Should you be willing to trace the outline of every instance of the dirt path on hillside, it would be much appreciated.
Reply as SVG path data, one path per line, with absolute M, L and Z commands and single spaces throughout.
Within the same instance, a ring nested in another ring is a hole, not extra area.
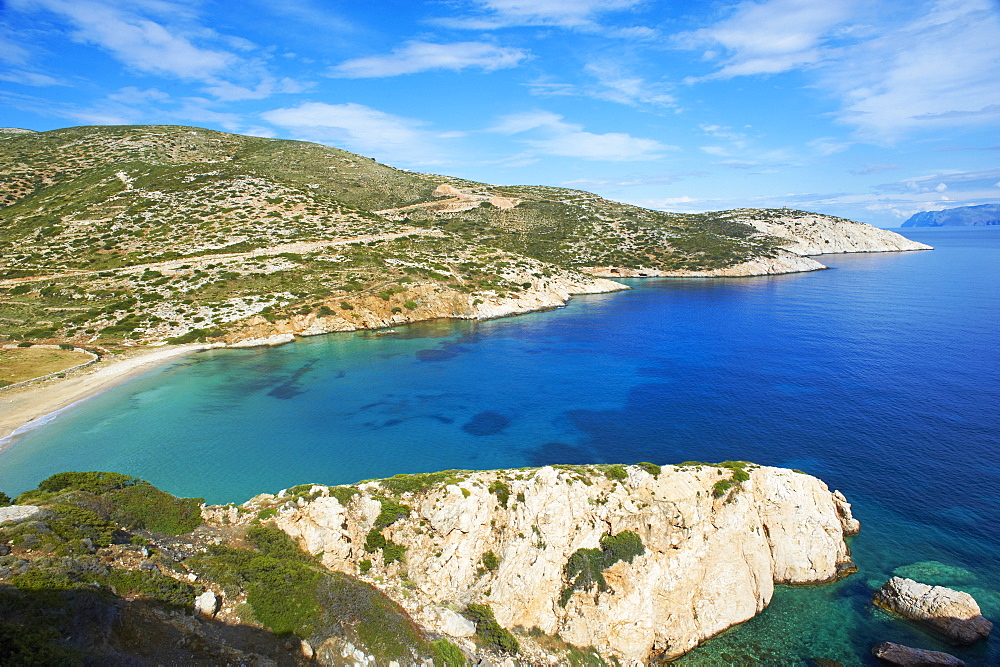
M 442 231 L 434 229 L 415 228 L 408 231 L 357 236 L 341 239 L 288 243 L 244 252 L 204 255 L 179 258 L 167 261 L 139 264 L 116 268 L 91 270 L 70 270 L 59 273 L 45 275 L 6 279 L 0 280 L 0 286 L 14 285 L 24 283 L 106 273 L 123 273 L 151 269 L 167 269 L 185 264 L 213 263 L 222 260 L 271 256 L 287 253 L 301 254 L 332 246 L 348 245 L 354 243 L 387 240 L 417 235 L 444 236 Z

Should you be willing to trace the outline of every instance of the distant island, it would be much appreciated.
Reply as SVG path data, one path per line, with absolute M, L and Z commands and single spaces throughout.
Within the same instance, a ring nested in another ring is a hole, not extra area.
M 926 211 L 914 214 L 902 224 L 902 227 L 976 226 L 1000 225 L 1000 204 L 986 204 L 982 205 L 958 207 L 936 211 Z

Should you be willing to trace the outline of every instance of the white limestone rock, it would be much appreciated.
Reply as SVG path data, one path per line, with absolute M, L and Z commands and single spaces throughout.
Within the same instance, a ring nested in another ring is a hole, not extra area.
M 0 524 L 10 521 L 10 522 L 17 523 L 24 521 L 33 517 L 43 511 L 38 506 L 28 505 L 12 505 L 5 507 L 0 507 Z
M 858 530 L 847 503 L 814 477 L 782 468 L 752 467 L 748 479 L 720 497 L 713 494 L 713 484 L 732 475 L 731 470 L 708 466 L 664 467 L 658 477 L 637 466 L 626 466 L 627 478 L 611 480 L 600 466 L 458 473 L 415 493 L 394 494 L 378 482 L 363 483 L 345 505 L 326 494 L 279 512 L 274 521 L 329 568 L 357 576 L 362 559 L 372 563 L 365 577 L 392 598 L 431 632 L 457 637 L 456 617 L 432 611 L 453 604 L 488 603 L 503 627 L 538 628 L 579 646 L 594 646 L 604 657 L 631 663 L 679 656 L 715 634 L 754 616 L 770 602 L 776 582 L 804 584 L 831 581 L 840 575 L 851 556 L 843 537 Z M 567 582 L 563 571 L 570 556 L 580 548 L 600 548 L 602 537 L 631 530 L 641 538 L 645 551 L 630 562 L 620 561 L 603 572 L 608 590 L 575 591 L 560 605 Z M 366 552 L 365 541 L 381 509 L 380 497 L 391 496 L 410 507 L 409 515 L 380 530 L 384 537 L 406 547 L 405 562 L 384 563 L 381 552 Z M 497 483 L 510 489 L 506 507 L 489 488 Z M 497 569 L 483 568 L 482 557 L 491 550 L 499 560 Z
M 924 625 L 940 633 L 956 643 L 969 644 L 988 636 L 992 628 L 992 623 L 981 615 L 981 610 L 972 595 L 940 586 L 931 586 L 900 577 L 893 577 L 876 592 L 873 601 L 878 606 Z
M 218 611 L 221 605 L 221 599 L 212 590 L 207 590 L 195 599 L 195 611 L 197 615 L 203 618 L 214 618 Z

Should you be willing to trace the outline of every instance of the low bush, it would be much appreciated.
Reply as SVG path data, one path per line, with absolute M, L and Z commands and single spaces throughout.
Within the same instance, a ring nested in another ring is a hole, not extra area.
M 501 626 L 497 622 L 491 608 L 487 605 L 481 604 L 469 604 L 463 614 L 476 625 L 476 634 L 490 649 L 509 654 L 518 654 L 520 650 L 519 643 L 512 633 Z
M 607 584 L 603 574 L 605 570 L 620 561 L 632 562 L 635 557 L 645 553 L 645 548 L 639 536 L 631 531 L 623 531 L 615 535 L 604 535 L 600 541 L 600 549 L 579 549 L 571 555 L 564 567 L 564 575 L 568 583 L 561 592 L 559 603 L 564 608 L 576 590 L 587 590 L 596 587 L 598 592 L 607 591 Z

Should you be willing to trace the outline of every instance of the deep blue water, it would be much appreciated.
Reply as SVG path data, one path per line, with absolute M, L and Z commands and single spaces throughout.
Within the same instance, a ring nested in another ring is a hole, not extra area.
M 571 463 L 742 459 L 802 469 L 841 489 L 854 504 L 864 530 L 851 544 L 862 572 L 832 586 L 782 589 L 760 617 L 709 642 L 686 659 L 692 663 L 805 664 L 810 657 L 827 657 L 849 664 L 871 664 L 867 651 L 876 641 L 891 640 L 957 653 L 971 664 L 1000 664 L 1000 640 L 959 650 L 871 608 L 870 595 L 895 569 L 920 564 L 914 578 L 971 591 L 991 619 L 1000 622 L 1000 331 L 1000 229 L 905 229 L 906 236 L 935 245 L 933 252 L 824 256 L 829 271 L 766 278 L 634 280 L 632 292 L 575 298 L 565 309 L 487 322 L 442 322 L 409 326 L 392 335 L 332 334 L 271 350 L 207 351 L 143 376 L 74 407 L 0 453 L 0 489 L 14 494 L 63 469 L 115 470 L 140 476 L 178 495 L 204 496 L 211 502 L 242 501 L 255 494 L 305 482 L 346 483 L 404 472 Z

